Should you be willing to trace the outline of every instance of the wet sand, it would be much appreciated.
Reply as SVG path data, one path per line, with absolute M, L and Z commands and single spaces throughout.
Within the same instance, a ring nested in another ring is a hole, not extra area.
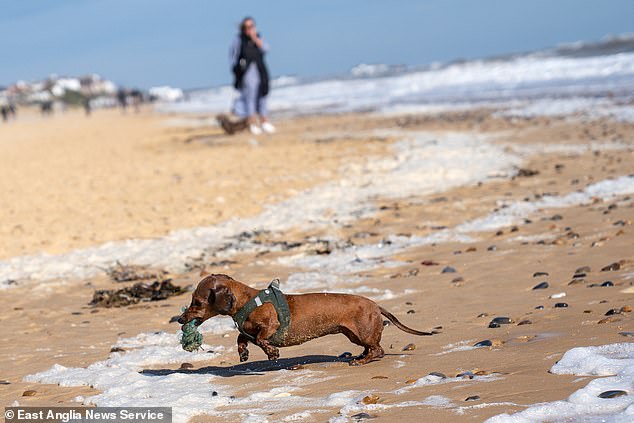
M 483 111 L 427 117 L 386 117 L 367 115 L 299 118 L 278 123 L 280 135 L 254 139 L 247 135 L 225 138 L 215 127 L 170 126 L 169 117 L 152 115 L 122 116 L 111 112 L 88 119 L 74 115 L 0 128 L 2 169 L 13 162 L 0 189 L 12 207 L 3 210 L 2 257 L 41 252 L 61 252 L 109 240 L 159 236 L 175 229 L 216 223 L 230 216 L 253 216 L 266 204 L 291 196 L 296 191 L 336 178 L 341 165 L 372 155 L 386 154 L 391 138 L 358 137 L 349 135 L 386 127 L 412 130 L 496 132 L 498 143 L 507 147 L 557 144 L 622 143 L 626 148 L 612 151 L 542 152 L 521 165 L 540 173 L 529 177 L 501 178 L 436 194 L 397 200 L 377 200 L 383 206 L 378 214 L 338 228 L 339 237 L 359 245 L 375 243 L 393 234 L 424 235 L 488 214 L 506 201 L 572 193 L 590 183 L 634 173 L 634 125 L 605 121 L 586 122 L 546 119 L 504 120 Z M 193 363 L 193 369 L 179 370 L 179 364 L 161 366 L 157 369 L 224 376 L 220 382 L 237 398 L 289 384 L 293 374 L 280 376 L 279 369 L 299 365 L 328 379 L 302 386 L 300 396 L 321 397 L 350 389 L 378 396 L 377 404 L 386 406 L 443 395 L 453 404 L 367 409 L 381 421 L 479 421 L 504 412 L 521 411 L 526 405 L 565 398 L 591 379 L 548 374 L 553 364 L 571 347 L 630 341 L 618 332 L 634 331 L 632 312 L 623 312 L 600 324 L 609 309 L 634 305 L 634 237 L 631 224 L 634 217 L 634 196 L 621 196 L 611 201 L 536 211 L 525 223 L 480 234 L 474 243 L 453 242 L 410 248 L 392 258 L 402 261 L 398 267 L 381 266 L 361 273 L 368 288 L 389 289 L 398 295 L 379 302 L 407 325 L 419 329 L 442 327 L 440 335 L 420 338 L 387 326 L 382 335 L 386 358 L 355 369 L 336 357 L 346 351 L 361 352 L 340 334 L 281 350 L 281 361 L 273 366 L 258 348 L 250 346 L 252 364 L 239 364 L 235 348 L 209 361 Z M 118 309 L 88 307 L 94 289 L 122 287 L 103 276 L 84 281 L 56 281 L 19 285 L 0 293 L 0 358 L 2 365 L 0 399 L 4 405 L 73 405 L 73 398 L 97 393 L 89 387 L 68 387 L 22 382 L 24 376 L 49 369 L 54 364 L 81 367 L 106 358 L 117 338 L 162 330 L 176 332 L 178 325 L 169 321 L 189 299 L 189 295 Z M 207 264 L 205 271 L 229 274 L 237 279 L 260 286 L 273 277 L 284 279 L 294 270 L 277 264 L 278 257 L 296 253 L 292 250 L 234 257 L 235 262 L 220 266 Z M 411 382 L 435 371 L 453 377 L 466 371 L 487 376 L 413 388 Z M 205 343 L 234 348 L 236 331 L 227 336 L 205 334 Z M 305 420 L 323 422 L 338 414 L 341 407 L 324 407 Z M 303 409 L 283 406 L 267 412 L 269 421 L 278 421 Z M 172 276 L 176 285 L 196 284 L 200 269 Z M 284 241 L 300 242 L 319 233 L 299 230 L 280 235 Z M 493 347 L 453 351 L 451 346 L 468 346 L 491 339 Z M 509 316 L 513 323 L 490 329 L 488 323 L 496 316 Z M 582 281 L 569 285 L 577 268 L 590 267 Z M 619 270 L 601 272 L 601 268 L 619 261 Z M 530 289 L 544 280 L 550 284 L 546 290 Z M 19 236 L 11 232 L 19 224 L 25 232 Z M 21 397 L 24 390 L 36 390 L 35 396 Z M 609 280 L 614 286 L 589 288 Z M 198 416 L 194 421 L 214 421 L 213 417 Z M 455 269 L 454 273 L 441 273 L 447 265 Z M 567 308 L 554 308 L 559 301 L 569 304 Z M 225 421 L 242 421 L 237 413 Z M 535 272 L 548 272 L 547 276 L 533 277 Z M 563 291 L 565 298 L 548 298 Z M 481 399 L 471 402 L 464 399 L 476 395 Z M 412 342 L 415 350 L 401 351 Z M 399 395 L 393 391 L 411 387 Z

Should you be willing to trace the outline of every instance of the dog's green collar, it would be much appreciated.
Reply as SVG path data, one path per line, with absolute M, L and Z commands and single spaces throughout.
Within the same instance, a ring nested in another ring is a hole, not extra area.
M 268 288 L 259 291 L 257 295 L 246 303 L 233 317 L 233 319 L 239 332 L 250 340 L 255 343 L 256 337 L 244 331 L 243 326 L 245 322 L 253 311 L 258 307 L 266 303 L 272 303 L 275 308 L 280 325 L 279 329 L 267 340 L 274 346 L 279 346 L 284 340 L 287 331 L 291 321 L 290 309 L 287 301 L 279 286 L 279 279 L 274 279 L 270 284 Z

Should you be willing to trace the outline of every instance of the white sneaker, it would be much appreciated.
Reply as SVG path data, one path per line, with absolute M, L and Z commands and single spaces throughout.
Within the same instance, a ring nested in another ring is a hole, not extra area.
M 254 135 L 258 135 L 262 134 L 262 129 L 256 125 L 254 124 L 250 124 L 249 127 L 249 131 Z
M 276 129 L 274 125 L 267 121 L 267 122 L 262 123 L 261 128 L 265 133 L 270 134 L 275 133 L 276 131 Z

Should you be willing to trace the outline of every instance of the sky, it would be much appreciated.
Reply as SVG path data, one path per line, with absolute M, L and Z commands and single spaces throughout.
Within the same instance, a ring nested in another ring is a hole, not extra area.
M 599 40 L 607 35 L 634 33 L 634 0 L 278 0 L 260 1 L 170 0 L 0 0 L 0 87 L 21 80 L 39 80 L 51 74 L 74 76 L 90 73 L 97 73 L 122 85 L 146 89 L 152 86 L 169 85 L 187 89 L 223 85 L 231 82 L 228 59 L 228 46 L 236 35 L 239 21 L 246 15 L 255 17 L 259 33 L 272 47 L 266 58 L 272 76 L 291 75 L 310 77 L 343 74 L 359 63 L 374 63 L 418 65 L 540 49 L 566 42 Z

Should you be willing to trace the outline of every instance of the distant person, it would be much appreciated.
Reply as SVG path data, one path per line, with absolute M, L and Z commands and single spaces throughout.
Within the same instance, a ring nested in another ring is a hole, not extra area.
M 241 121 L 233 122 L 225 115 L 218 116 L 218 120 L 224 130 L 230 134 L 240 130 L 248 128 L 252 134 L 259 135 L 263 131 L 267 133 L 274 133 L 276 129 L 268 120 L 267 97 L 269 90 L 269 76 L 264 57 L 269 48 L 257 32 L 254 19 L 249 16 L 242 20 L 240 27 L 240 32 L 233 42 L 230 49 L 230 62 L 234 76 L 234 87 L 239 90 L 240 95 L 233 105 L 233 113 L 241 117 Z
M 8 121 L 9 114 L 10 112 L 8 104 L 7 106 L 2 105 L 4 106 L 0 106 L 0 113 L 2 116 L 3 123 Z
M 116 98 L 117 96 L 117 101 L 123 113 L 127 112 L 126 111 L 127 105 L 127 95 L 126 91 L 122 88 L 121 88 L 117 91 Z
M 89 96 L 85 95 L 82 99 L 82 105 L 84 109 L 86 117 L 91 115 L 92 108 L 91 107 L 91 100 Z
M 141 91 L 137 89 L 133 89 L 130 93 L 130 96 L 132 100 L 132 104 L 135 111 L 135 113 L 139 113 L 140 109 L 140 106 L 143 101 L 143 95 Z

